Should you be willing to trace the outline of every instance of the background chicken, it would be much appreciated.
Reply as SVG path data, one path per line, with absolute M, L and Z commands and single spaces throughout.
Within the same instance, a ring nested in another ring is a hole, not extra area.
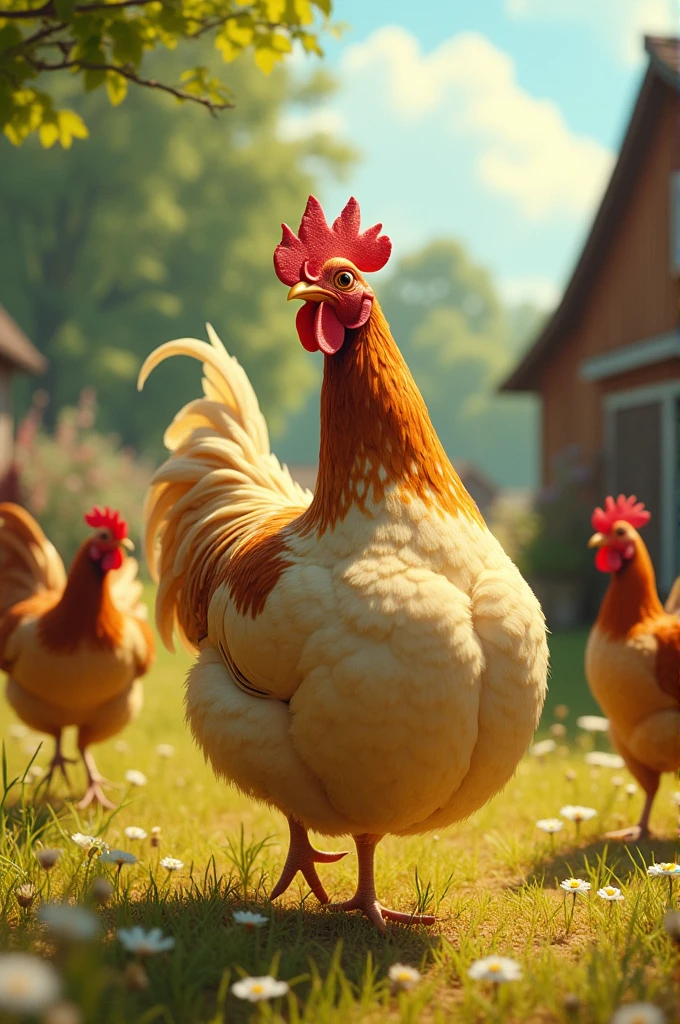
M 276 273 L 302 305 L 296 320 L 302 346 L 324 354 L 319 471 L 314 495 L 302 491 L 270 452 L 266 426 L 245 373 L 208 328 L 211 345 L 188 339 L 163 344 L 145 361 L 139 385 L 168 356 L 186 354 L 203 361 L 205 396 L 179 412 L 164 438 L 172 454 L 154 476 L 147 503 L 147 555 L 159 582 L 156 610 L 160 634 L 170 648 L 174 629 L 199 658 L 189 674 L 186 702 L 189 724 L 216 772 L 252 796 L 280 808 L 289 818 L 291 838 L 288 858 L 271 898 L 283 892 L 300 869 L 320 901 L 328 900 L 313 864 L 342 856 L 313 850 L 305 830 L 354 836 L 360 861 L 356 895 L 340 908 L 361 910 L 383 931 L 384 919 L 415 920 L 378 904 L 373 873 L 374 849 L 382 835 L 423 833 L 469 816 L 508 781 L 535 731 L 546 687 L 547 652 L 543 614 L 531 591 L 489 531 L 446 456 L 417 389 L 363 272 L 379 270 L 388 260 L 392 245 L 377 225 L 361 234 L 358 203 L 352 199 L 330 229 L 318 202 L 311 196 L 297 237 L 286 225 L 275 255 Z
M 675 607 L 677 584 L 664 611 L 658 596 L 652 563 L 645 544 L 636 529 L 649 522 L 650 514 L 634 496 L 627 499 L 622 495 L 615 499 L 607 497 L 604 509 L 596 508 L 591 523 L 596 531 L 588 545 L 597 548 L 596 565 L 599 571 L 611 573 L 611 580 L 597 619 L 589 637 L 586 652 L 586 674 L 592 693 L 609 719 L 612 742 L 647 795 L 638 825 L 608 834 L 610 838 L 635 840 L 648 834 L 650 813 L 662 772 L 680 769 L 680 620 L 669 610 Z
M 93 531 L 80 546 L 67 577 L 60 557 L 31 515 L 18 505 L 0 503 L 0 664 L 8 673 L 7 698 L 19 717 L 32 728 L 55 737 L 56 748 L 47 779 L 59 768 L 66 778 L 66 760 L 61 751 L 62 730 L 69 725 L 78 727 L 78 747 L 87 771 L 88 787 L 78 807 L 87 807 L 93 800 L 108 808 L 114 807 L 102 791 L 102 781 L 89 746 L 116 734 L 140 711 L 142 700 L 141 684 L 135 681 L 148 671 L 154 655 L 154 635 L 145 620 L 147 608 L 140 602 L 141 584 L 136 580 L 137 562 L 124 556 L 124 549 L 132 546 L 127 537 L 127 526 L 117 512 L 96 509 L 84 518 Z

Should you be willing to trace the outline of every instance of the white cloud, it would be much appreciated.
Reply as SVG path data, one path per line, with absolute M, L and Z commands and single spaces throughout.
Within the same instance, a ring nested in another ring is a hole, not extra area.
M 630 65 L 638 65 L 644 61 L 644 34 L 677 35 L 680 30 L 680 6 L 678 0 L 505 0 L 505 9 L 508 16 L 514 19 L 532 19 L 548 21 L 562 20 L 585 24 L 605 39 L 614 49 L 620 60 Z
M 479 179 L 487 188 L 512 200 L 528 218 L 539 220 L 556 214 L 568 216 L 590 212 L 603 190 L 613 163 L 613 154 L 595 140 L 572 133 L 556 103 L 534 97 L 518 85 L 513 60 L 481 34 L 470 32 L 459 33 L 428 54 L 423 54 L 415 37 L 399 26 L 378 29 L 365 41 L 348 48 L 341 61 L 341 71 L 353 78 L 364 76 L 364 95 L 372 96 L 376 90 L 385 93 L 396 121 L 421 123 L 429 117 L 442 130 L 460 141 L 473 141 L 475 168 Z
M 281 117 L 277 124 L 277 133 L 282 140 L 293 141 L 321 133 L 337 136 L 343 135 L 346 131 L 346 120 L 340 111 L 327 107 L 323 107 L 301 113 L 290 112 Z

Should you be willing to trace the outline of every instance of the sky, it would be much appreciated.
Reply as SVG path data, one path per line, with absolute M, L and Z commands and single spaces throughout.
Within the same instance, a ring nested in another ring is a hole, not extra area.
M 322 129 L 350 142 L 362 155 L 346 182 L 325 182 L 319 196 L 330 220 L 352 194 L 360 201 L 364 225 L 380 221 L 393 241 L 395 254 L 406 254 L 436 237 L 456 237 L 466 245 L 472 258 L 490 269 L 503 296 L 513 302 L 528 300 L 547 309 L 553 306 L 567 283 L 612 170 L 645 69 L 644 34 L 677 34 L 680 29 L 680 0 L 334 0 L 334 21 L 346 24 L 339 39 L 325 37 L 325 63 L 337 79 L 339 91 L 318 110 L 292 110 L 280 130 L 290 137 Z

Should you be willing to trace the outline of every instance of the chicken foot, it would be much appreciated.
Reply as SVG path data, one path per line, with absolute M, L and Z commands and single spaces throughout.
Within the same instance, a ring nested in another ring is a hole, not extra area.
M 333 863 L 346 856 L 348 851 L 326 852 L 314 849 L 310 843 L 306 828 L 293 818 L 289 816 L 290 841 L 288 855 L 280 876 L 270 895 L 270 900 L 276 899 L 290 886 L 298 871 L 302 873 L 310 888 L 319 901 L 324 904 L 329 903 L 329 898 L 319 878 L 315 865 L 317 863 Z
M 638 824 L 606 833 L 604 838 L 628 842 L 635 842 L 649 837 L 649 821 L 652 807 L 660 782 L 660 774 L 634 761 L 629 755 L 625 758 L 627 766 L 642 787 L 645 793 L 645 800 L 642 812 Z
M 73 764 L 77 763 L 75 759 L 65 757 L 61 749 L 62 735 L 60 731 L 55 737 L 55 751 L 47 772 L 43 780 L 47 789 L 56 771 L 60 771 L 66 784 L 70 788 L 70 781 L 65 767 L 69 764 Z
M 405 924 L 419 923 L 425 925 L 433 925 L 436 921 L 435 915 L 411 914 L 392 910 L 385 907 L 377 900 L 374 871 L 374 856 L 376 847 L 382 836 L 378 835 L 362 834 L 353 837 L 357 848 L 358 860 L 358 881 L 356 893 L 351 899 L 341 903 L 331 905 L 329 909 L 337 911 L 361 910 L 368 920 L 385 935 L 386 931 L 385 919 Z
M 100 774 L 93 756 L 87 747 L 80 746 L 80 753 L 86 769 L 88 781 L 88 787 L 81 801 L 76 805 L 78 809 L 86 809 L 93 801 L 109 811 L 115 809 L 115 805 L 105 795 L 102 788 L 104 784 L 111 784 Z

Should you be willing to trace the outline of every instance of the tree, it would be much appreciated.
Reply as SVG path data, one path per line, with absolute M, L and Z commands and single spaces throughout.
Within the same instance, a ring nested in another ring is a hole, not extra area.
M 241 101 L 229 117 L 213 121 L 195 117 L 187 107 L 174 111 L 155 93 L 139 91 L 115 112 L 100 93 L 73 98 L 94 129 L 87 146 L 45 152 L 31 139 L 9 159 L 0 156 L 0 300 L 51 361 L 45 385 L 51 396 L 49 426 L 62 405 L 75 405 L 83 385 L 95 388 L 99 405 L 98 426 L 122 435 L 123 442 L 159 452 L 163 429 L 180 406 L 198 393 L 198 368 L 181 359 L 171 361 L 154 374 L 141 397 L 135 391 L 136 374 L 145 355 L 158 344 L 175 336 L 204 336 L 204 323 L 210 320 L 231 352 L 246 366 L 271 425 L 275 427 L 304 397 L 314 374 L 295 339 L 291 310 L 271 265 L 282 219 L 294 221 L 315 183 L 308 166 L 311 160 L 318 175 L 340 173 L 351 155 L 323 134 L 287 141 L 280 133 L 281 113 L 293 97 L 313 104 L 330 86 L 320 75 L 297 92 L 285 68 L 279 68 L 266 80 L 248 58 L 231 68 L 231 84 Z M 181 62 L 182 53 L 162 57 L 163 62 Z
M 209 35 L 225 61 L 232 61 L 252 49 L 257 66 L 267 74 L 290 52 L 296 40 L 309 52 L 321 53 L 318 37 L 317 16 L 330 17 L 332 0 L 161 0 L 0 0 L 0 127 L 11 142 L 17 145 L 35 131 L 46 148 L 57 142 L 69 149 L 73 139 L 87 137 L 87 127 L 77 110 L 55 108 L 53 96 L 44 88 L 37 88 L 36 79 L 53 79 L 58 72 L 74 74 L 87 92 L 105 87 L 113 107 L 125 100 L 129 84 L 169 93 L 178 100 L 201 104 L 213 113 L 234 105 L 231 92 L 203 63 L 180 71 L 178 82 L 141 74 L 144 54 L 159 48 L 175 49 L 180 41 L 198 41 Z

